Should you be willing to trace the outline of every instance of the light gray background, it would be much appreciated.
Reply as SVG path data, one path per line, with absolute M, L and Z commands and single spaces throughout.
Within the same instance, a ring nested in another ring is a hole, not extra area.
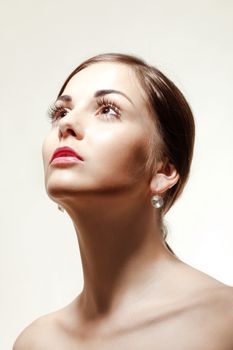
M 232 206 L 233 187 L 232 183 L 233 163 L 232 155 L 233 137 L 232 99 L 233 83 L 233 2 L 229 0 L 210 1 L 204 0 L 189 1 L 185 0 L 141 1 L 68 1 L 23 0 L 19 1 L 1 1 L 1 28 L 1 112 L 0 116 L 1 188 L 0 279 L 1 283 L 0 296 L 0 349 L 10 349 L 16 337 L 27 325 L 40 316 L 58 309 L 71 301 L 81 290 L 83 279 L 77 240 L 69 217 L 57 210 L 57 205 L 47 197 L 44 186 L 41 144 L 50 127 L 46 112 L 68 74 L 83 60 L 98 53 L 109 52 L 120 52 L 139 55 L 158 67 L 178 85 L 192 106 L 196 122 L 196 143 L 190 179 L 182 196 L 165 217 L 169 232 L 168 240 L 174 250 L 184 261 L 229 285 L 233 285 L 232 265 L 233 261 Z

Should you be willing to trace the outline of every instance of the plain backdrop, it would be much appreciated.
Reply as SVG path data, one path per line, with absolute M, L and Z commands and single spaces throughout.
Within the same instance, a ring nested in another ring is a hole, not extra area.
M 8 1 L 0 3 L 1 35 L 1 53 L 0 78 L 1 92 L 0 135 L 1 171 L 0 230 L 0 349 L 9 350 L 20 332 L 35 319 L 66 305 L 78 295 L 82 288 L 83 278 L 78 244 L 72 222 L 66 213 L 61 213 L 45 193 L 41 145 L 50 125 L 46 112 L 68 74 L 83 60 L 100 53 L 109 52 L 120 52 L 138 55 L 159 68 L 178 85 L 191 105 L 196 120 L 196 137 L 193 161 L 189 181 L 182 195 L 164 218 L 169 231 L 168 242 L 182 260 L 229 285 L 233 285 L 233 221 L 232 197 L 233 193 L 233 160 L 232 156 L 233 136 L 233 105 L 232 101 L 233 81 L 233 2 L 226 0 L 124 1 L 33 0 Z

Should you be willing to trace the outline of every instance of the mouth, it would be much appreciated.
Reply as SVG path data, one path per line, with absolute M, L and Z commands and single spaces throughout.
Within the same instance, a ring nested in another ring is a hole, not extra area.
M 76 160 L 83 161 L 83 158 L 76 152 L 71 148 L 66 146 L 67 147 L 61 147 L 56 149 L 52 156 L 50 160 L 50 164 L 51 163 L 56 159 L 59 160 L 59 158 L 65 160 L 69 161 L 70 160 Z

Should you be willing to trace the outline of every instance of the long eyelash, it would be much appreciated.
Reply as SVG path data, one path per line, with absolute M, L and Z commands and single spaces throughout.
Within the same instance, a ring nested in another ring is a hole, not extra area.
M 118 117 L 120 117 L 121 113 L 120 107 L 114 102 L 110 100 L 104 96 L 102 97 L 100 97 L 96 99 L 97 105 L 100 107 L 104 106 L 105 107 L 111 107 L 116 113 Z
M 61 112 L 66 112 L 65 108 L 62 106 L 58 107 L 54 105 L 53 105 L 49 106 L 49 107 L 47 111 L 48 118 L 52 120 L 50 121 L 53 121 L 57 119 L 58 119 L 61 114 Z
M 119 116 L 120 118 L 121 112 L 120 107 L 114 102 L 108 99 L 104 96 L 105 97 L 100 97 L 96 99 L 97 105 L 100 107 L 111 107 L 115 112 L 118 118 Z M 56 120 L 60 117 L 62 112 L 67 112 L 65 108 L 63 106 L 59 106 L 59 107 L 53 104 L 48 108 L 47 113 L 48 118 L 52 121 L 50 122 L 52 122 Z

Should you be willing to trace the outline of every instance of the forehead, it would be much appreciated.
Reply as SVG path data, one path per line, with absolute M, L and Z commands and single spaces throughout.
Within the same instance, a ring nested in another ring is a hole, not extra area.
M 133 69 L 129 66 L 125 64 L 119 63 L 101 62 L 92 64 L 74 75 L 69 81 L 65 89 L 62 94 L 70 94 L 74 99 L 74 101 L 76 97 L 82 98 L 83 97 L 88 97 L 98 90 L 111 89 L 118 90 L 124 93 L 129 96 L 136 106 L 143 104 L 145 104 L 144 93 L 140 84 Z

